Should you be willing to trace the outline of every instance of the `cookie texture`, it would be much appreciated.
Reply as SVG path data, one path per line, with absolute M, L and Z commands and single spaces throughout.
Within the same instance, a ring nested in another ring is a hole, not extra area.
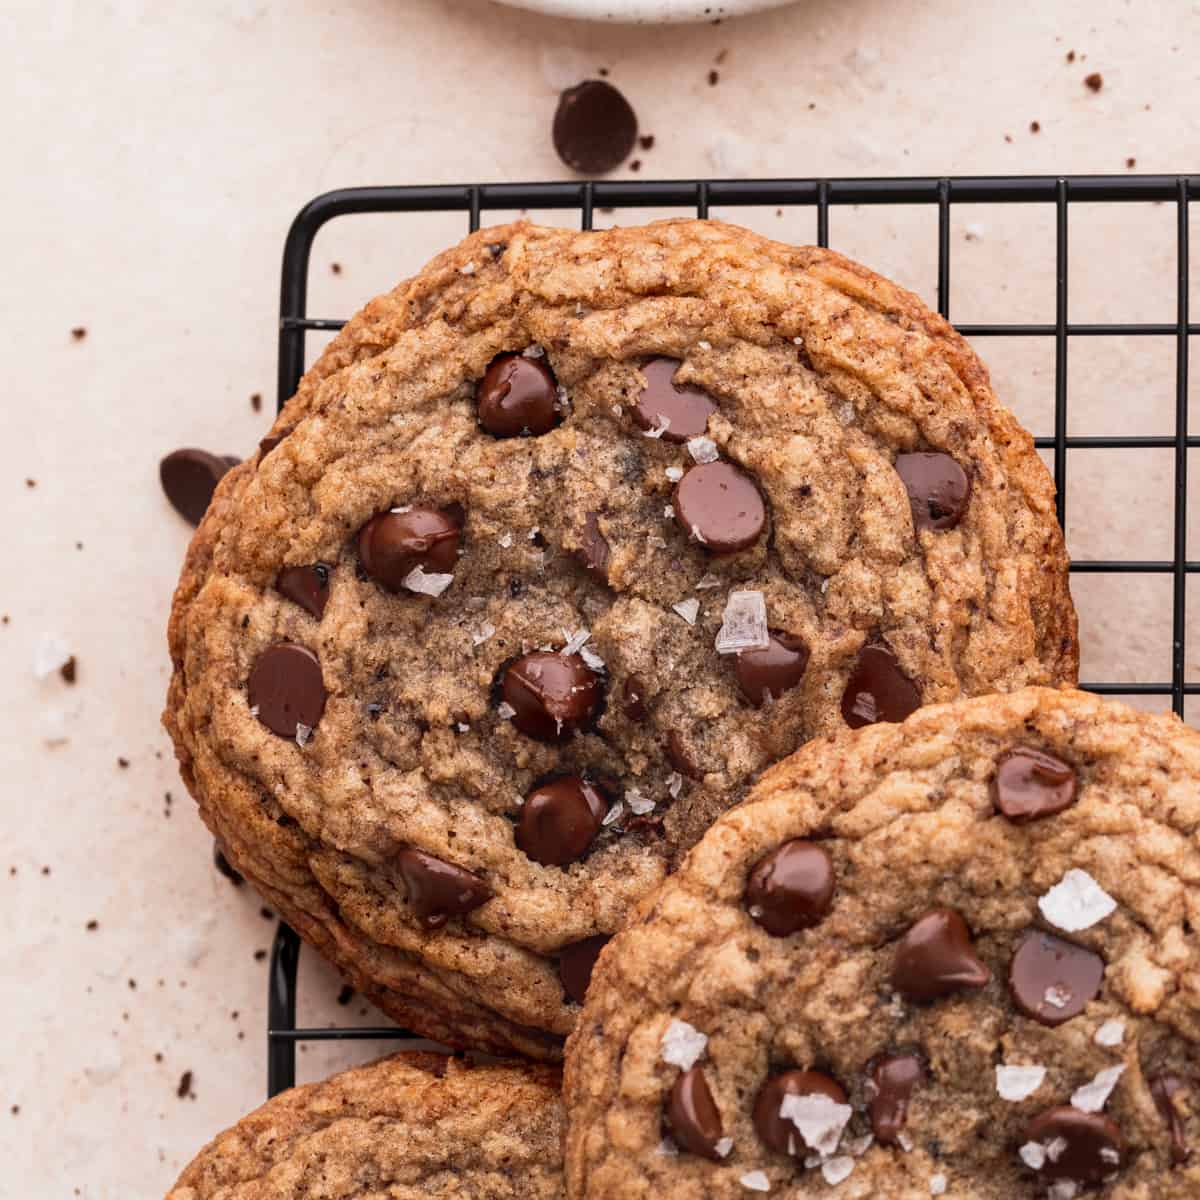
M 721 818 L 599 958 L 579 1023 L 568 1043 L 566 1073 L 568 1194 L 574 1198 L 739 1197 L 755 1192 L 801 1197 L 986 1200 L 1102 1196 L 1109 1200 L 1180 1200 L 1200 1193 L 1200 736 L 1171 716 L 1150 716 L 1079 692 L 1036 688 L 922 709 L 907 720 L 811 743 L 767 773 L 744 803 Z
M 258 453 L 223 479 L 187 556 L 168 631 L 174 669 L 165 716 L 185 779 L 227 855 L 297 930 L 398 1021 L 443 1041 L 555 1059 L 578 1014 L 579 948 L 609 934 L 762 770 L 809 739 L 878 720 L 900 720 L 917 704 L 1076 678 L 1076 629 L 1050 480 L 1028 437 L 992 396 L 984 369 L 964 341 L 908 293 L 828 250 L 782 246 L 720 222 L 685 221 L 587 234 L 516 224 L 475 234 L 352 320 L 305 378 Z
M 556 1200 L 563 1196 L 560 1143 L 562 1120 L 557 1073 L 552 1067 L 473 1066 L 432 1053 L 402 1053 L 317 1083 L 295 1088 L 276 1097 L 212 1141 L 183 1172 L 166 1200 L 413 1200 L 435 1197 L 457 1200 Z

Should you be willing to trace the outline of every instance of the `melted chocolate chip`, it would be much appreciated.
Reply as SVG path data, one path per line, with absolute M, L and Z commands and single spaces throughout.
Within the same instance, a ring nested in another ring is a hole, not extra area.
M 231 882 L 236 887 L 240 887 L 244 881 L 243 877 L 229 862 L 219 841 L 213 840 L 213 859 L 214 865 L 218 872 Z
M 325 609 L 329 594 L 330 566 L 322 562 L 308 566 L 290 566 L 281 571 L 276 581 L 276 588 L 283 595 L 320 620 Z
M 679 443 L 706 433 L 708 419 L 717 407 L 708 394 L 702 390 L 688 385 L 679 386 L 674 383 L 674 376 L 680 365 L 678 360 L 667 358 L 654 358 L 640 368 L 646 382 L 632 410 L 633 419 L 642 429 L 653 430 L 664 427 L 663 440 Z
M 483 905 L 493 894 L 491 889 L 478 875 L 410 847 L 403 847 L 395 853 L 396 867 L 407 890 L 409 903 L 417 919 L 429 930 L 443 926 L 450 917 L 464 915 Z
M 484 430 L 501 439 L 521 435 L 538 436 L 547 433 L 557 425 L 559 419 L 556 379 L 542 358 L 531 358 L 515 352 L 498 356 L 489 366 L 477 388 L 478 419 Z
M 554 741 L 565 739 L 587 724 L 600 703 L 600 681 L 578 654 L 565 655 L 548 651 L 536 651 L 516 660 L 504 672 L 502 683 L 503 698 L 515 711 L 511 721 L 519 731 L 537 740 Z
M 358 536 L 359 560 L 370 577 L 390 591 L 401 592 L 406 577 L 419 565 L 426 573 L 452 573 L 457 563 L 462 526 L 450 512 L 427 508 L 410 508 L 406 511 L 391 511 L 378 514 L 363 527 Z
M 184 448 L 166 455 L 160 462 L 160 480 L 163 490 L 173 507 L 193 526 L 197 526 L 204 516 L 218 482 L 238 461 L 234 458 L 216 455 L 200 449 Z
M 745 891 L 744 902 L 751 918 L 774 937 L 785 936 L 818 923 L 829 910 L 835 888 L 835 877 L 832 862 L 824 849 L 813 842 L 797 839 L 787 841 L 755 864 L 750 873 Z
M 780 1110 L 784 1098 L 789 1095 L 825 1095 L 838 1104 L 846 1104 L 847 1098 L 844 1090 L 832 1077 L 816 1071 L 790 1070 L 771 1077 L 758 1092 L 753 1111 L 753 1123 L 760 1140 L 771 1149 L 782 1154 L 806 1154 L 805 1143 L 794 1123 L 782 1116 Z
M 1066 1145 L 1057 1147 L 1053 1157 L 1048 1152 L 1038 1174 L 1045 1179 L 1067 1179 L 1086 1184 L 1100 1183 L 1121 1168 L 1124 1151 L 1123 1139 L 1117 1124 L 1102 1113 L 1087 1113 L 1071 1106 L 1060 1106 L 1046 1111 L 1029 1122 L 1022 1137 L 1022 1143 L 1032 1142 L 1047 1145 L 1061 1139 Z
M 525 798 L 515 836 L 517 845 L 530 859 L 543 865 L 561 866 L 581 858 L 599 831 L 609 806 L 601 793 L 594 785 L 578 776 L 564 776 L 541 785 Z
M 294 643 L 280 642 L 270 646 L 258 656 L 247 681 L 247 700 L 260 722 L 279 736 L 295 738 L 299 724 L 314 730 L 322 717 L 327 695 L 319 662 L 315 654 L 307 648 Z
M 1076 797 L 1077 784 L 1075 771 L 1070 765 L 1040 750 L 1022 746 L 1011 749 L 998 760 L 992 787 L 993 802 L 997 810 L 1014 823 L 1024 823 L 1060 812 L 1071 805 Z
M 1179 1165 L 1186 1161 L 1191 1153 L 1187 1140 L 1183 1116 L 1176 1104 L 1175 1097 L 1181 1094 L 1187 1095 L 1191 1091 L 1188 1081 L 1176 1074 L 1164 1073 L 1148 1079 L 1150 1093 L 1160 1114 L 1168 1127 L 1170 1138 L 1172 1164 Z
M 293 430 L 295 426 L 285 426 L 277 433 L 268 435 L 259 441 L 260 462 L 274 450 Z
M 892 984 L 902 995 L 911 1000 L 929 1001 L 966 989 L 983 988 L 991 978 L 990 971 L 974 952 L 969 929 L 961 916 L 951 909 L 934 909 L 916 922 L 898 943 L 893 961 Z
M 596 935 L 564 947 L 559 953 L 559 974 L 566 994 L 574 1003 L 582 1005 L 597 960 L 601 950 L 611 939 L 609 935 Z
M 1010 966 L 1009 985 L 1014 1002 L 1024 1014 L 1048 1026 L 1057 1026 L 1080 1014 L 1088 1003 L 1099 994 L 1104 975 L 1105 965 L 1103 959 L 1091 950 L 1046 932 L 1035 930 L 1027 934 L 1015 953 Z
M 687 778 L 696 781 L 703 779 L 703 772 L 700 767 L 691 756 L 681 734 L 676 730 L 671 730 L 667 738 L 665 749 L 667 758 L 675 770 Z
M 841 704 L 842 717 L 851 728 L 858 728 L 878 722 L 901 722 L 921 705 L 921 694 L 914 684 L 901 670 L 895 654 L 885 645 L 874 644 L 864 646 L 846 685 Z
M 757 541 L 766 526 L 766 509 L 762 497 L 753 481 L 730 463 L 719 461 L 691 467 L 677 486 L 674 501 L 675 518 L 681 528 L 713 554 L 729 554 L 746 549 Z
M 701 1067 L 694 1066 L 677 1077 L 669 1095 L 666 1117 L 675 1140 L 681 1148 L 695 1155 L 717 1161 L 720 1157 L 715 1146 L 722 1136 L 721 1118 Z
M 612 170 L 627 158 L 633 148 L 637 134 L 637 118 L 628 101 L 614 86 L 601 80 L 587 80 L 561 93 L 553 120 L 552 135 L 555 149 L 562 161 L 573 170 L 583 175 L 600 175 Z
M 630 675 L 624 682 L 622 688 L 622 708 L 629 720 L 639 724 L 645 721 L 647 714 L 645 701 L 646 695 L 646 689 L 643 681 L 637 675 Z
M 599 527 L 597 512 L 589 512 L 586 518 L 580 545 L 577 553 L 585 568 L 602 578 L 607 579 L 607 572 L 610 555 L 610 547 Z
M 761 706 L 768 695 L 777 698 L 800 682 L 804 675 L 809 659 L 809 649 L 803 641 L 787 633 L 772 631 L 769 635 L 769 647 L 742 651 L 736 655 L 734 665 L 735 675 L 742 692 L 751 703 Z
M 900 1053 L 882 1057 L 871 1065 L 869 1071 L 869 1117 L 876 1140 L 884 1144 L 894 1144 L 905 1125 L 912 1092 L 925 1081 L 925 1066 L 920 1056 L 913 1053 Z
M 967 508 L 971 491 L 970 480 L 960 465 L 949 454 L 924 452 L 897 455 L 894 466 L 908 492 L 915 528 L 945 531 L 958 525 Z

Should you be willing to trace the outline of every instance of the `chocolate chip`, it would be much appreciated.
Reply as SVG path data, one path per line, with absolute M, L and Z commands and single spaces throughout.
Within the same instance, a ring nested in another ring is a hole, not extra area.
M 873 1132 L 877 1141 L 884 1144 L 894 1144 L 906 1123 L 912 1092 L 925 1081 L 925 1066 L 920 1056 L 913 1053 L 900 1053 L 882 1057 L 870 1065 L 868 1093 L 870 1097 L 868 1110 Z
M 756 863 L 751 870 L 745 891 L 744 902 L 751 918 L 773 936 L 782 937 L 817 924 L 829 910 L 835 888 L 835 875 L 830 857 L 822 847 L 810 841 L 795 839 L 786 842 Z
M 694 1066 L 677 1077 L 669 1095 L 666 1117 L 675 1140 L 681 1148 L 695 1155 L 717 1161 L 721 1158 L 715 1146 L 722 1136 L 721 1118 L 701 1067 Z
M 586 518 L 578 554 L 584 566 L 590 571 L 607 580 L 607 570 L 610 557 L 610 547 L 599 527 L 597 512 L 589 512 Z
M 198 525 L 204 516 L 218 482 L 238 460 L 194 448 L 184 448 L 166 455 L 160 462 L 160 480 L 163 490 L 173 507 L 193 526 Z
M 555 427 L 559 419 L 556 381 L 548 366 L 540 358 L 529 358 L 521 354 L 507 353 L 499 356 L 490 364 L 478 386 L 476 396 L 479 423 L 486 431 L 499 438 L 527 435 L 536 436 L 545 434 Z
M 665 748 L 668 760 L 677 772 L 692 780 L 697 781 L 703 779 L 703 771 L 690 754 L 681 734 L 676 730 L 671 730 L 668 735 Z
M 516 844 L 530 859 L 543 865 L 560 866 L 577 860 L 585 853 L 601 827 L 609 806 L 597 787 L 578 776 L 563 776 L 537 787 L 525 798 L 516 832 Z
M 705 391 L 689 385 L 678 386 L 674 382 L 674 376 L 680 366 L 679 360 L 668 358 L 655 358 L 644 364 L 640 370 L 646 382 L 632 410 L 633 419 L 642 429 L 655 430 L 664 426 L 663 440 L 678 443 L 706 433 L 708 418 L 718 407 Z
M 1050 1109 L 1031 1120 L 1025 1128 L 1021 1143 L 1053 1143 L 1061 1139 L 1065 1145 L 1059 1146 L 1053 1156 L 1048 1152 L 1038 1174 L 1047 1180 L 1069 1179 L 1077 1183 L 1090 1184 L 1100 1183 L 1121 1169 L 1124 1150 L 1122 1135 L 1117 1125 L 1103 1113 L 1088 1113 L 1068 1105 Z
M 1076 797 L 1076 776 L 1073 767 L 1059 759 L 1034 748 L 1021 746 L 1008 750 L 998 761 L 992 788 L 993 801 L 997 810 L 1014 823 L 1024 823 L 1061 812 L 1072 804 Z
M 916 686 L 903 672 L 893 651 L 885 645 L 873 644 L 864 646 L 846 685 L 841 704 L 843 719 L 854 729 L 878 722 L 901 722 L 921 705 L 921 696 Z
M 410 847 L 403 847 L 395 853 L 396 866 L 407 890 L 409 903 L 418 920 L 428 929 L 441 928 L 450 917 L 464 915 L 481 906 L 493 895 L 492 889 L 476 874 Z
M 260 462 L 266 457 L 293 431 L 294 427 L 289 425 L 281 428 L 278 433 L 268 435 L 259 441 Z
M 242 875 L 229 863 L 219 842 L 214 839 L 213 846 L 213 863 L 218 872 L 231 882 L 236 887 L 240 887 L 244 881 Z
M 892 984 L 904 997 L 913 1000 L 933 1000 L 968 988 L 977 989 L 986 985 L 991 977 L 990 971 L 974 952 L 970 932 L 961 915 L 951 909 L 934 909 L 916 922 L 898 943 L 893 961 Z
M 1167 1124 L 1170 1133 L 1172 1163 L 1176 1165 L 1186 1162 L 1191 1153 L 1187 1140 L 1183 1116 L 1176 1104 L 1175 1097 L 1181 1093 L 1188 1094 L 1191 1090 L 1187 1081 L 1177 1074 L 1163 1073 L 1148 1080 L 1150 1093 L 1162 1118 Z
M 627 158 L 633 147 L 637 133 L 636 115 L 627 100 L 614 86 L 601 80 L 587 80 L 561 93 L 553 121 L 552 140 L 560 159 L 573 170 L 586 175 L 599 175 L 612 170 Z
M 752 545 L 763 532 L 766 522 L 765 504 L 755 484 L 748 476 L 727 462 L 717 461 L 692 467 L 677 486 L 674 501 L 675 516 L 680 527 L 704 546 L 710 553 L 725 554 L 743 550 Z
M 589 721 L 600 702 L 600 681 L 578 654 L 565 655 L 548 651 L 535 651 L 514 661 L 504 672 L 501 688 L 504 700 L 515 710 L 511 721 L 520 732 L 541 741 L 557 741 L 567 738 Z
M 448 511 L 414 506 L 404 511 L 389 511 L 374 516 L 358 534 L 358 551 L 361 564 L 371 578 L 392 592 L 400 592 L 408 575 L 418 566 L 428 573 L 452 573 L 457 564 L 462 525 Z
M 609 935 L 596 935 L 563 947 L 559 954 L 559 975 L 567 996 L 577 1004 L 582 1005 L 600 951 L 611 939 Z
M 279 736 L 294 738 L 299 724 L 312 729 L 317 726 L 323 713 L 327 695 L 319 662 L 315 654 L 307 648 L 294 643 L 280 642 L 270 646 L 259 655 L 251 671 L 247 684 L 248 702 L 260 722 Z
M 1088 1003 L 1099 994 L 1105 971 L 1104 960 L 1091 950 L 1046 932 L 1035 930 L 1029 932 L 1013 956 L 1009 973 L 1010 992 L 1017 1007 L 1026 1015 L 1048 1026 L 1057 1026 L 1080 1014 Z
M 283 595 L 320 620 L 325 609 L 329 594 L 330 565 L 318 563 L 310 566 L 290 566 L 281 571 L 276 581 L 276 588 Z
M 970 481 L 962 467 L 951 457 L 943 453 L 922 452 L 897 455 L 894 466 L 908 493 L 915 528 L 943 531 L 957 526 L 965 513 L 971 493 Z
M 622 688 L 622 708 L 629 720 L 636 723 L 643 723 L 647 717 L 646 698 L 646 688 L 644 682 L 637 675 L 630 675 L 624 682 Z
M 802 639 L 781 631 L 770 631 L 769 644 L 766 648 L 743 651 L 736 655 L 734 665 L 735 675 L 742 692 L 751 703 L 761 707 L 767 697 L 777 698 L 800 682 L 804 675 L 809 659 L 809 649 Z
M 760 1139 L 765 1145 L 781 1154 L 806 1154 L 805 1144 L 793 1122 L 780 1114 L 781 1105 L 786 1096 L 825 1095 L 838 1104 L 845 1104 L 847 1100 L 845 1091 L 834 1079 L 820 1072 L 796 1069 L 784 1072 L 769 1079 L 759 1091 L 753 1110 L 753 1124 Z

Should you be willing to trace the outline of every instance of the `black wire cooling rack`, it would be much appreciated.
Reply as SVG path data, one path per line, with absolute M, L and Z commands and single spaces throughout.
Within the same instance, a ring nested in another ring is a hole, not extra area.
M 557 210 L 576 212 L 583 229 L 591 229 L 595 210 L 677 209 L 680 215 L 708 216 L 710 207 L 807 207 L 816 209 L 818 244 L 830 245 L 830 208 L 849 206 L 926 205 L 937 209 L 937 309 L 949 319 L 951 308 L 951 210 L 954 205 L 1015 204 L 1052 206 L 1055 214 L 1055 322 L 957 325 L 970 338 L 1036 337 L 1054 339 L 1054 431 L 1035 438 L 1038 448 L 1052 452 L 1059 521 L 1065 520 L 1068 450 L 1173 450 L 1174 459 L 1173 555 L 1169 560 L 1096 560 L 1071 562 L 1071 572 L 1120 575 L 1170 575 L 1172 582 L 1171 678 L 1167 681 L 1133 682 L 1087 681 L 1080 686 L 1100 694 L 1171 697 L 1173 710 L 1182 717 L 1186 695 L 1200 695 L 1200 685 L 1185 678 L 1185 615 L 1187 575 L 1200 572 L 1200 562 L 1186 561 L 1187 450 L 1200 447 L 1200 438 L 1188 434 L 1188 335 L 1200 333 L 1200 326 L 1189 324 L 1189 201 L 1200 199 L 1200 176 L 985 177 L 882 179 L 798 179 L 755 181 L 573 182 L 530 184 L 374 187 L 334 191 L 316 197 L 299 212 L 287 236 L 283 259 L 278 365 L 278 406 L 294 393 L 304 368 L 307 332 L 340 330 L 345 321 L 307 314 L 310 253 L 316 234 L 331 219 L 355 214 L 464 212 L 471 232 L 479 228 L 482 213 L 490 211 Z M 1096 202 L 1173 205 L 1176 213 L 1176 320 L 1171 323 L 1080 324 L 1068 322 L 1069 206 Z M 1073 337 L 1168 336 L 1176 339 L 1174 433 L 1161 436 L 1068 436 L 1068 353 Z M 299 1042 L 348 1039 L 397 1040 L 414 1036 L 396 1027 L 297 1028 L 295 1023 L 300 939 L 286 924 L 279 924 L 271 956 L 268 1013 L 268 1091 L 271 1096 L 295 1083 L 295 1048 Z

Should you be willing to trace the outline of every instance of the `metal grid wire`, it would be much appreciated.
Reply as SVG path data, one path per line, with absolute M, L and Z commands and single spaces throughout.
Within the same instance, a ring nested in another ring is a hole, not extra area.
M 1089 560 L 1072 562 L 1072 573 L 1172 576 L 1172 639 L 1170 680 L 1145 682 L 1086 681 L 1080 686 L 1102 695 L 1170 696 L 1173 710 L 1182 717 L 1187 695 L 1200 695 L 1200 684 L 1185 679 L 1185 614 L 1187 575 L 1200 572 L 1200 563 L 1186 560 L 1187 457 L 1189 449 L 1200 448 L 1200 438 L 1188 434 L 1188 340 L 1200 327 L 1189 323 L 1189 200 L 1200 199 L 1200 176 L 1171 176 L 972 177 L 888 179 L 799 179 L 756 181 L 574 182 L 529 184 L 381 187 L 340 190 L 318 196 L 301 210 L 288 233 L 283 256 L 278 366 L 278 406 L 292 396 L 303 372 L 307 331 L 337 331 L 344 320 L 309 316 L 306 310 L 310 255 L 315 235 L 330 219 L 354 214 L 464 212 L 471 232 L 479 228 L 482 212 L 501 210 L 573 210 L 585 230 L 592 227 L 594 210 L 676 209 L 705 219 L 711 207 L 816 207 L 818 244 L 828 246 L 832 206 L 929 205 L 937 208 L 937 309 L 947 319 L 951 310 L 950 214 L 952 205 L 1025 204 L 1053 206 L 1055 214 L 1055 322 L 958 324 L 965 337 L 1053 337 L 1055 372 L 1053 433 L 1035 438 L 1037 447 L 1052 452 L 1059 521 L 1065 518 L 1068 450 L 1173 450 L 1173 540 L 1170 560 Z M 1172 323 L 1079 324 L 1068 321 L 1068 233 L 1070 205 L 1086 203 L 1174 204 L 1176 213 L 1176 320 Z M 1068 354 L 1072 337 L 1173 336 L 1175 340 L 1174 433 L 1161 436 L 1068 435 Z M 268 1094 L 273 1095 L 295 1083 L 295 1047 L 298 1042 L 347 1039 L 398 1040 L 414 1036 L 394 1027 L 297 1028 L 295 1022 L 300 938 L 282 923 L 274 939 L 269 976 L 268 1033 Z

